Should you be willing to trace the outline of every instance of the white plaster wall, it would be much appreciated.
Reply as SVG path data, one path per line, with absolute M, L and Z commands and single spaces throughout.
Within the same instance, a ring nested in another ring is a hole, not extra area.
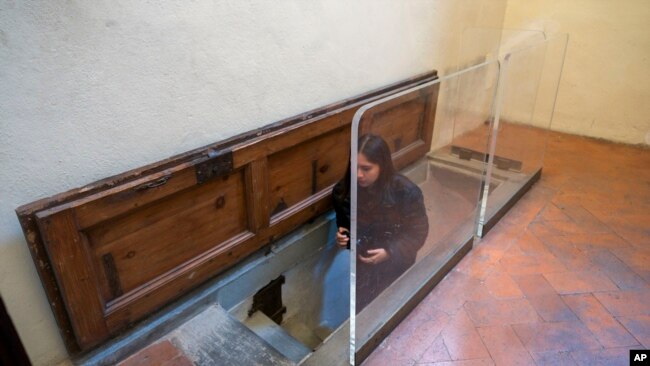
M 499 27 L 503 20 L 506 0 L 334 1 L 179 1 L 149 2 L 118 0 L 108 1 L 0 1 L 0 290 L 34 365 L 53 365 L 67 356 L 13 210 L 20 205 L 201 146 L 434 68 L 444 73 L 455 68 L 462 28 L 479 25 Z
M 570 133 L 635 144 L 650 144 L 650 74 L 648 70 L 650 55 L 650 3 L 646 0 L 611 1 L 607 0 L 508 0 L 506 15 L 504 22 L 504 28 L 536 29 L 551 33 L 568 33 L 569 41 L 563 73 L 560 85 L 552 129 Z

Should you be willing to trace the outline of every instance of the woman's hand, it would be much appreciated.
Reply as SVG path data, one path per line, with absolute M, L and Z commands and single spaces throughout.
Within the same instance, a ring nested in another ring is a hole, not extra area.
M 350 239 L 349 238 L 349 230 L 343 227 L 339 227 L 337 232 L 336 235 L 336 242 L 339 247 L 343 248 L 347 248 Z M 343 233 L 347 233 L 348 235 L 347 236 Z
M 367 250 L 368 257 L 366 257 L 359 255 L 359 260 L 365 263 L 375 265 L 383 262 L 389 259 L 389 255 L 387 251 L 381 247 L 377 249 L 371 249 Z

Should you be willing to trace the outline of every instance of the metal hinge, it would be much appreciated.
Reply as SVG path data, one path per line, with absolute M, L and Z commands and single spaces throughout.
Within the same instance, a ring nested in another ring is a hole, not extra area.
M 213 178 L 230 174 L 233 170 L 233 155 L 231 150 L 221 150 L 219 151 L 211 151 L 206 155 L 208 156 L 207 160 L 201 162 L 196 165 L 196 179 L 199 184 L 203 183 Z

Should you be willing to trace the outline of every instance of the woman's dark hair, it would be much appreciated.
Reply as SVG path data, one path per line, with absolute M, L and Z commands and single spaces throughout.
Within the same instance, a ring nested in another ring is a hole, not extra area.
M 386 142 L 379 136 L 371 134 L 365 134 L 359 138 L 358 145 L 358 152 L 363 154 L 369 162 L 380 165 L 380 174 L 373 186 L 373 190 L 383 193 L 387 190 L 387 184 L 389 184 L 392 177 L 395 173 L 390 150 Z M 334 194 L 342 198 L 346 197 L 349 193 L 351 182 L 351 163 L 349 163 L 346 173 L 337 186 Z
M 373 184 L 373 188 L 379 190 L 380 192 L 384 190 L 392 177 L 395 173 L 390 150 L 386 142 L 379 136 L 371 134 L 366 134 L 359 139 L 358 150 L 359 154 L 363 154 L 369 162 L 379 165 L 380 169 L 380 173 L 377 181 Z

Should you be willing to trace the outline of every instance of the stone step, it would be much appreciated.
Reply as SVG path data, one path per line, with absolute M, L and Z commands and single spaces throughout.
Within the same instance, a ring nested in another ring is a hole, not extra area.
M 313 351 L 292 336 L 284 329 L 259 310 L 245 320 L 244 324 L 256 334 L 263 339 L 279 352 L 293 362 L 297 363 Z
M 290 366 L 296 363 L 278 351 L 277 346 L 271 346 L 268 341 L 260 337 L 218 305 L 209 307 L 187 322 L 169 334 L 168 338 L 175 344 L 197 365 L 221 365 L 225 366 L 258 365 Z

